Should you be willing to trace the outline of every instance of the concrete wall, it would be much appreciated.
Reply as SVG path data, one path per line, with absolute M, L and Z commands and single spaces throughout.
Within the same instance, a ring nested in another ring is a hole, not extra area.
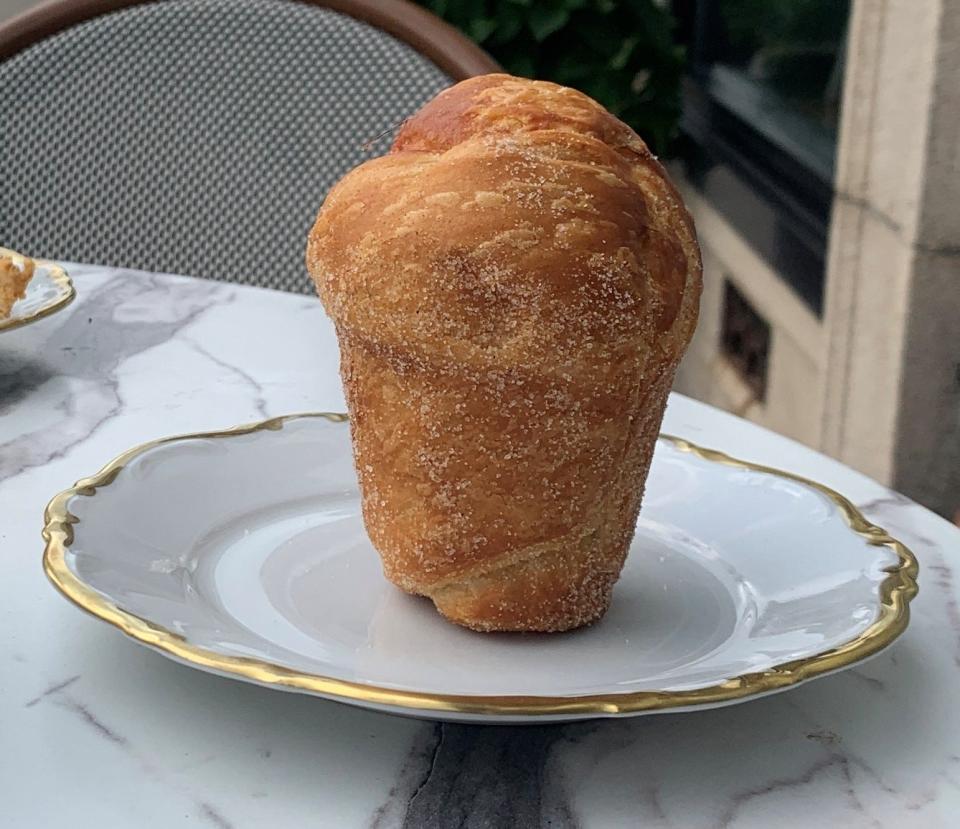
M 861 0 L 854 5 L 844 99 L 828 269 L 827 346 L 823 449 L 948 515 L 960 507 L 960 231 L 960 4 L 953 0 Z
M 745 417 L 814 447 L 820 444 L 823 331 L 820 321 L 769 266 L 709 204 L 684 182 L 676 170 L 670 169 L 697 224 L 704 262 L 704 291 L 697 333 L 678 371 L 675 389 Z M 765 400 L 761 403 L 719 352 L 723 286 L 724 279 L 731 281 L 772 328 L 768 370 L 768 385 Z

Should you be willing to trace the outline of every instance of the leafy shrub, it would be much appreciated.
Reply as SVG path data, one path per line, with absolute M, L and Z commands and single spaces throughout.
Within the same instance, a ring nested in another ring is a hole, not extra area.
M 422 4 L 475 40 L 511 74 L 548 80 L 577 88 L 594 98 L 634 128 L 656 152 L 663 152 L 676 131 L 679 116 L 680 80 L 684 62 L 684 50 L 673 41 L 673 18 L 661 0 L 460 0 L 420 0 Z

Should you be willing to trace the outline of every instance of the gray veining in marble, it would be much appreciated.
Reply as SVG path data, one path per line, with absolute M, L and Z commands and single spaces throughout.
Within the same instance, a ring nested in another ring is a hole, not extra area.
M 167 287 L 154 276 L 137 272 L 120 272 L 85 298 L 81 314 L 74 312 L 58 332 L 59 339 L 71 345 L 44 350 L 42 364 L 34 363 L 31 356 L 21 365 L 16 354 L 6 355 L 0 369 L 12 378 L 10 400 L 4 400 L 3 406 L 9 406 L 46 383 L 53 383 L 62 377 L 70 377 L 70 384 L 62 388 L 55 406 L 63 416 L 55 438 L 47 428 L 19 436 L 14 441 L 0 442 L 0 480 L 63 457 L 75 446 L 91 437 L 101 425 L 120 412 L 123 404 L 114 374 L 120 364 L 170 339 L 194 321 L 214 302 L 231 302 L 230 288 L 215 282 L 192 280 L 185 283 L 172 297 Z M 172 298 L 173 302 L 163 315 L 155 317 L 149 312 L 152 307 Z
M 391 799 L 375 815 L 370 829 L 399 825 L 407 829 L 428 826 L 440 829 L 480 829 L 491 826 L 549 826 L 558 829 L 572 829 L 577 826 L 564 792 L 562 774 L 551 772 L 550 755 L 555 743 L 568 741 L 567 732 L 562 726 L 542 727 L 487 727 L 437 723 L 423 728 L 426 736 L 418 740 L 400 777 L 402 784 L 391 791 Z
M 40 694 L 36 696 L 26 703 L 25 707 L 29 708 L 39 703 L 45 698 L 53 694 L 61 692 L 79 679 L 81 675 L 77 674 L 66 679 L 53 684 L 46 689 Z

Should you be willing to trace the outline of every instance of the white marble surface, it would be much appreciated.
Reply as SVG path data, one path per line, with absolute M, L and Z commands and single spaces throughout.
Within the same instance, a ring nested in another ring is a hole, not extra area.
M 0 827 L 260 827 L 625 827 L 956 826 L 960 820 L 960 586 L 960 531 L 909 501 L 809 450 L 685 398 L 673 398 L 664 428 L 700 443 L 816 478 L 846 493 L 877 521 L 912 546 L 921 563 L 921 588 L 910 629 L 894 647 L 866 665 L 780 695 L 733 707 L 695 713 L 549 727 L 501 728 L 433 724 L 381 715 L 220 678 L 166 661 L 70 606 L 47 584 L 40 567 L 42 510 L 50 496 L 129 446 L 163 434 L 216 428 L 292 411 L 343 409 L 333 334 L 316 299 L 209 282 L 75 266 L 78 301 L 59 315 L 0 336 Z

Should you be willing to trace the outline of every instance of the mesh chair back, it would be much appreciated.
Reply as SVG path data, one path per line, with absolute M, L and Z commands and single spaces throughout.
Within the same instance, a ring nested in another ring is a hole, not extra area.
M 312 290 L 302 265 L 306 234 L 327 190 L 346 170 L 389 146 L 393 127 L 453 80 L 414 48 L 373 26 L 329 9 L 285 0 L 169 0 L 125 8 L 79 23 L 14 54 L 0 65 L 0 92 L 4 122 L 0 153 L 0 242 L 33 255 L 188 274 L 304 292 Z

